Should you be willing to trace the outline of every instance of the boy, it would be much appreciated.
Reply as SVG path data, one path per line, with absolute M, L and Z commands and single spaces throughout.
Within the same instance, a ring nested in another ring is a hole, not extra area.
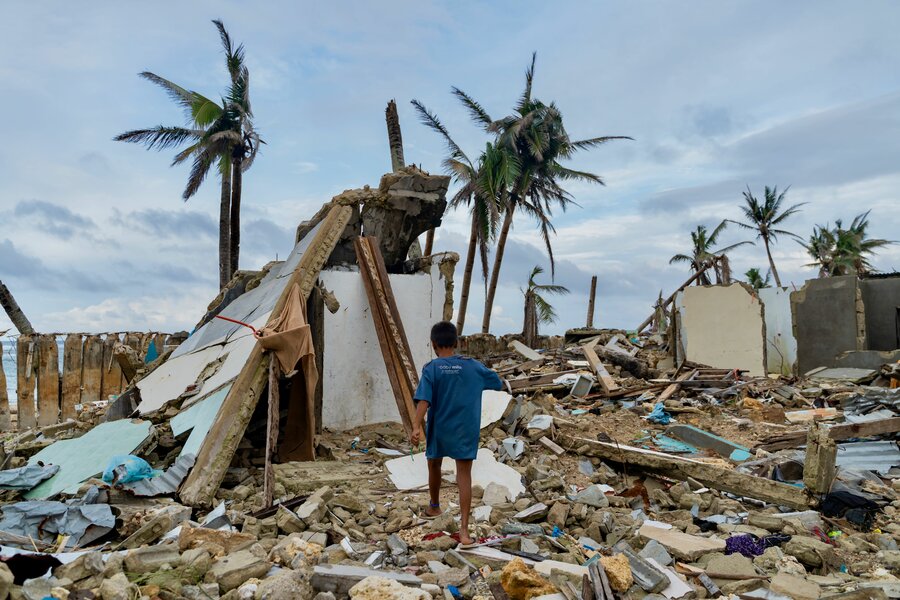
M 441 482 L 441 466 L 444 456 L 455 459 L 459 493 L 461 525 L 459 538 L 462 545 L 473 544 L 473 539 L 467 534 L 471 502 L 471 468 L 479 446 L 482 391 L 487 389 L 500 390 L 504 388 L 503 382 L 497 374 L 476 360 L 456 354 L 457 330 L 452 323 L 444 321 L 434 325 L 431 331 L 431 342 L 437 358 L 425 365 L 415 396 L 417 407 L 410 441 L 416 446 L 421 439 L 424 428 L 426 436 L 426 456 L 429 474 L 430 507 L 425 512 L 430 518 L 441 514 L 439 495 Z M 425 424 L 426 411 L 429 416 Z

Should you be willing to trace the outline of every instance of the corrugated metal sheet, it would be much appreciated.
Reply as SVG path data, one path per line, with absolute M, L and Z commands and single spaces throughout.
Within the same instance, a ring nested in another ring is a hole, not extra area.
M 121 487 L 139 497 L 149 497 L 172 494 L 176 492 L 196 461 L 196 456 L 192 454 L 186 454 L 178 458 L 172 466 L 159 476 L 141 480 Z
M 873 442 L 862 442 L 846 444 L 838 444 L 838 450 L 836 460 L 837 466 L 852 469 L 867 470 L 879 473 L 887 473 L 892 467 L 900 465 L 900 449 L 895 441 L 875 441 Z

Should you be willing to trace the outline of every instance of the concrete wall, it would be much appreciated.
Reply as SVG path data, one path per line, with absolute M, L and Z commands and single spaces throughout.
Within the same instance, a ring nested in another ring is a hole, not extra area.
M 900 305 L 900 277 L 864 279 L 859 282 L 865 309 L 866 346 L 868 350 L 885 351 L 895 350 L 900 347 L 897 342 L 897 312 Z
M 790 291 L 785 288 L 765 288 L 758 291 L 759 296 L 764 306 L 764 314 L 766 329 L 766 342 L 767 368 L 769 373 L 791 375 L 797 359 L 797 344 L 793 329 L 790 299 Z
M 375 422 L 399 421 L 399 415 L 372 320 L 361 276 L 358 271 L 331 270 L 322 272 L 320 277 L 325 287 L 334 293 L 341 306 L 336 314 L 325 311 L 324 327 L 323 388 L 322 422 L 325 428 L 341 430 Z M 433 358 L 430 342 L 430 326 L 442 319 L 446 292 L 445 281 L 437 265 L 433 265 L 428 273 L 405 275 L 393 274 L 389 276 L 417 371 Z
M 737 283 L 727 286 L 713 286 L 689 287 L 680 295 L 676 305 L 679 315 L 681 344 L 684 348 L 687 360 L 704 364 L 717 368 L 735 368 L 745 370 L 752 375 L 765 375 L 766 368 L 765 324 L 763 306 L 758 297 L 742 284 Z
M 802 374 L 821 366 L 834 367 L 836 356 L 846 351 L 865 349 L 865 329 L 862 298 L 856 276 L 843 276 L 808 280 L 802 289 L 791 294 L 791 302 L 795 337 L 797 341 L 797 355 L 798 373 Z

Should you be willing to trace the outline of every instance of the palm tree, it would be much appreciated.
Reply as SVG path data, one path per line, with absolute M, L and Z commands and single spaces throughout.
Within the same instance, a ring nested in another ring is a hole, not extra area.
M 782 204 L 789 187 L 779 194 L 776 187 L 771 188 L 764 186 L 764 198 L 762 204 L 757 198 L 753 196 L 749 188 L 743 194 L 744 204 L 741 208 L 748 222 L 731 221 L 744 228 L 757 231 L 757 239 L 762 239 L 765 247 L 772 274 L 778 287 L 782 286 L 771 252 L 770 245 L 777 240 L 778 235 L 785 235 L 800 239 L 797 235 L 785 230 L 776 228 L 798 211 L 804 203 L 796 204 L 782 211 Z
M 747 282 L 754 290 L 758 290 L 770 287 L 770 272 L 766 272 L 765 277 L 763 277 L 759 268 L 754 267 L 749 269 L 745 274 L 747 278 Z
M 517 176 L 509 186 L 506 195 L 503 223 L 499 233 L 490 280 L 487 290 L 482 328 L 483 334 L 489 331 L 493 305 L 508 236 L 516 212 L 521 211 L 536 219 L 550 259 L 551 273 L 555 273 L 555 263 L 551 243 L 551 234 L 556 231 L 551 221 L 553 207 L 557 205 L 564 210 L 575 201 L 560 183 L 572 180 L 603 184 L 602 179 L 596 174 L 566 168 L 559 161 L 571 158 L 577 151 L 591 148 L 614 139 L 633 139 L 626 136 L 606 136 L 571 142 L 563 124 L 562 114 L 553 103 L 547 105 L 532 96 L 532 88 L 536 55 L 533 53 L 531 64 L 526 71 L 525 87 L 512 115 L 496 121 L 491 118 L 482 105 L 458 88 L 453 88 L 453 92 L 468 111 L 474 122 L 487 132 L 495 135 L 495 144 L 515 157 L 518 168 Z
M 448 148 L 448 155 L 443 162 L 444 168 L 461 186 L 449 203 L 450 208 L 457 208 L 464 205 L 468 206 L 471 214 L 471 229 L 462 284 L 457 320 L 457 330 L 461 334 L 464 326 L 476 252 L 480 255 L 483 278 L 487 281 L 489 243 L 495 236 L 503 204 L 502 200 L 511 181 L 515 178 L 517 171 L 515 157 L 490 143 L 486 143 L 485 149 L 474 164 L 454 140 L 436 115 L 432 113 L 418 100 L 411 101 L 422 123 L 442 136 Z
M 868 258 L 876 249 L 895 243 L 889 240 L 868 238 L 867 230 L 869 225 L 868 216 L 870 211 L 856 215 L 849 227 L 844 228 L 842 219 L 836 220 L 834 229 L 827 226 L 816 226 L 813 233 L 806 244 L 802 244 L 814 261 L 809 266 L 819 267 L 819 277 L 853 274 L 865 274 L 873 270 Z
M 727 228 L 727 221 L 723 221 L 710 233 L 705 225 L 700 225 L 690 233 L 692 244 L 691 254 L 676 254 L 670 259 L 669 264 L 682 263 L 688 263 L 694 273 L 702 273 L 696 281 L 696 285 L 710 285 L 711 281 L 707 272 L 708 267 L 715 267 L 719 282 L 730 279 L 720 271 L 719 263 L 726 253 L 737 247 L 747 244 L 752 244 L 752 242 L 744 241 L 733 244 L 720 249 L 712 249 L 717 243 L 720 235 Z
M 569 289 L 563 286 L 548 284 L 539 284 L 535 281 L 536 277 L 544 272 L 543 267 L 535 266 L 530 275 L 526 289 L 521 290 L 525 298 L 524 309 L 523 335 L 526 345 L 532 346 L 539 333 L 540 324 L 552 323 L 557 319 L 557 315 L 553 307 L 542 294 L 556 294 L 563 295 L 569 293 Z
M 217 165 L 221 178 L 219 234 L 219 265 L 220 287 L 225 287 L 239 266 L 240 212 L 242 189 L 242 174 L 252 165 L 262 141 L 253 128 L 249 97 L 249 72 L 244 63 L 244 50 L 242 44 L 235 47 L 221 20 L 214 20 L 226 55 L 226 61 L 231 83 L 220 105 L 197 92 L 188 90 L 151 72 L 142 72 L 140 76 L 160 86 L 184 109 L 189 126 L 163 126 L 129 131 L 116 136 L 114 140 L 143 144 L 149 149 L 160 150 L 188 145 L 175 156 L 172 166 L 194 159 L 182 198 L 186 201 L 196 194 L 213 165 Z

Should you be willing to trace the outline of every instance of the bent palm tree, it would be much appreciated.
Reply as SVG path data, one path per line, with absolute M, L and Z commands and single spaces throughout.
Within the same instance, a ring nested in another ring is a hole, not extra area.
M 527 288 L 522 291 L 525 299 L 524 311 L 523 335 L 526 345 L 532 346 L 539 333 L 539 325 L 555 322 L 557 318 L 556 310 L 543 295 L 550 294 L 564 295 L 569 293 L 568 288 L 559 285 L 545 284 L 539 284 L 535 281 L 536 277 L 545 271 L 539 266 L 535 266 L 530 275 Z
M 785 235 L 800 239 L 797 235 L 791 232 L 777 228 L 792 215 L 796 214 L 805 203 L 799 203 L 782 210 L 783 201 L 789 187 L 779 194 L 776 187 L 770 188 L 765 185 L 763 201 L 761 202 L 753 196 L 749 188 L 743 194 L 744 204 L 741 208 L 748 222 L 731 221 L 741 227 L 757 232 L 757 239 L 762 239 L 766 251 L 772 274 L 778 287 L 782 286 L 780 278 L 771 253 L 771 243 L 777 241 L 778 235 Z
M 754 290 L 758 290 L 770 287 L 770 272 L 766 272 L 765 277 L 763 277 L 759 268 L 754 267 L 749 269 L 745 274 L 747 278 L 747 282 Z
M 464 327 L 476 251 L 480 254 L 483 278 L 487 281 L 489 243 L 495 236 L 505 194 L 509 183 L 517 175 L 517 167 L 514 158 L 492 144 L 487 142 L 485 149 L 474 164 L 451 136 L 439 119 L 416 99 L 411 102 L 418 113 L 422 123 L 442 136 L 448 148 L 448 155 L 443 162 L 444 168 L 461 186 L 448 204 L 452 208 L 468 205 L 471 215 L 471 228 L 457 317 L 457 329 L 460 335 Z
M 262 141 L 253 129 L 249 98 L 249 72 L 244 64 L 243 45 L 234 46 L 221 21 L 214 20 L 224 48 L 231 83 L 220 105 L 196 91 L 190 91 L 166 79 L 148 71 L 142 72 L 140 76 L 163 88 L 172 99 L 184 109 L 189 126 L 163 126 L 129 131 L 116 136 L 114 140 L 143 144 L 149 149 L 163 150 L 188 145 L 173 158 L 172 167 L 193 158 L 193 163 L 182 198 L 186 201 L 196 194 L 212 167 L 217 164 L 221 179 L 219 234 L 219 265 L 220 287 L 224 287 L 238 268 L 240 231 L 240 206 L 242 187 L 242 174 L 253 162 Z
M 703 225 L 697 226 L 696 230 L 690 233 L 692 244 L 691 254 L 676 254 L 669 260 L 669 264 L 682 263 L 688 263 L 693 273 L 702 273 L 696 281 L 696 285 L 708 285 L 712 283 L 706 270 L 717 265 L 717 259 L 724 256 L 728 252 L 738 247 L 753 242 L 743 241 L 718 249 L 712 249 L 717 244 L 719 236 L 727 228 L 727 221 L 723 221 L 709 234 L 707 227 Z M 721 281 L 722 274 L 717 271 L 717 275 Z
M 511 115 L 496 121 L 490 118 L 483 106 L 457 87 L 452 91 L 461 101 L 473 120 L 487 132 L 496 135 L 495 144 L 513 155 L 518 165 L 518 175 L 509 187 L 506 198 L 503 223 L 499 233 L 490 280 L 487 290 L 482 328 L 483 334 L 488 332 L 506 244 L 515 213 L 521 211 L 533 217 L 537 222 L 550 259 L 551 273 L 555 273 L 555 262 L 551 242 L 551 234 L 556 232 L 551 220 L 553 206 L 558 206 L 564 210 L 574 202 L 571 195 L 562 187 L 561 182 L 580 181 L 603 184 L 602 179 L 597 174 L 565 168 L 559 161 L 569 159 L 578 151 L 592 148 L 615 139 L 633 139 L 626 136 L 603 136 L 572 142 L 564 126 L 561 113 L 553 103 L 548 105 L 532 97 L 532 91 L 536 54 L 533 54 L 531 63 L 526 72 L 525 87 Z
M 856 215 L 849 227 L 844 228 L 842 219 L 836 220 L 834 229 L 827 226 L 816 226 L 807 244 L 802 244 L 814 261 L 809 266 L 819 267 L 819 277 L 853 274 L 865 274 L 873 270 L 868 258 L 878 249 L 896 242 L 883 239 L 868 238 L 867 230 L 869 225 L 868 216 L 870 211 Z

